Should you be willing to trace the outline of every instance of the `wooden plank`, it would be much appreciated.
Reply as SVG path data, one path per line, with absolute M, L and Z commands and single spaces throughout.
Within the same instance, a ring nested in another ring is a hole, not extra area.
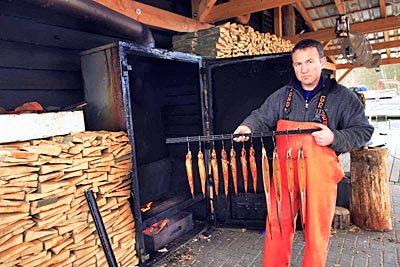
M 6 176 L 11 175 L 26 174 L 39 171 L 40 168 L 36 167 L 20 166 L 13 166 L 11 167 L 2 167 L 1 170 L 2 175 Z
M 34 222 L 28 220 L 24 218 L 17 221 L 14 221 L 4 225 L 0 225 L 0 237 L 6 235 L 7 233 L 11 233 L 15 234 L 22 233 L 27 229 L 28 229 L 33 226 L 34 226 Z
M 34 228 L 31 228 L 26 231 L 25 230 L 24 239 L 26 241 L 30 241 L 38 239 L 42 237 L 50 235 L 57 234 L 57 230 L 53 229 L 44 229 L 40 230 L 36 227 L 32 227 Z
M 0 244 L 0 252 L 7 250 L 12 247 L 22 243 L 23 241 L 23 236 L 22 234 L 18 234 L 13 236 L 5 242 Z
M 210 11 L 208 15 L 204 17 L 204 22 L 209 22 L 220 21 L 225 19 L 232 18 L 245 14 L 252 13 L 281 6 L 295 3 L 298 0 L 275 0 L 265 1 L 261 2 L 257 0 L 248 0 L 244 2 L 240 0 L 229 0 L 231 1 L 214 6 Z
M 0 67 L 5 67 L 9 68 L 22 69 L 60 70 L 65 71 L 79 71 L 80 67 L 80 61 L 79 54 L 80 50 L 67 50 L 67 49 L 39 46 L 35 44 L 30 44 L 0 40 L 0 46 L 2 49 L 0 52 L 0 56 L 2 59 L 0 62 Z
M 34 255 L 27 257 L 20 260 L 20 265 L 23 266 L 39 266 L 41 262 L 49 260 L 51 257 L 51 253 L 46 250 Z
M 2 83 L 0 83 L 0 89 L 17 90 L 25 89 L 26 90 L 66 90 L 64 89 L 73 90 L 79 90 L 82 83 L 81 75 L 80 72 L 60 72 L 48 70 L 47 71 L 39 70 L 11 69 L 12 68 L 0 68 L 0 74 L 3 78 L 2 79 Z
M 48 193 L 54 191 L 63 187 L 69 186 L 71 184 L 67 181 L 58 181 L 56 182 L 49 181 L 41 183 L 40 183 L 38 187 L 38 193 Z
M 86 50 L 106 44 L 120 41 L 121 38 L 95 34 L 85 31 L 72 30 L 67 28 L 41 23 L 31 20 L 27 24 L 27 20 L 15 17 L 0 16 L 0 24 L 5 29 L 0 32 L 0 39 L 22 43 L 38 45 L 50 47 L 79 50 Z M 79 58 L 79 54 L 75 55 Z

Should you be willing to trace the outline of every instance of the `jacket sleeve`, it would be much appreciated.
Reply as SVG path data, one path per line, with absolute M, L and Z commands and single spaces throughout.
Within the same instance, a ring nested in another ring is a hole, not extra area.
M 249 127 L 253 133 L 255 132 L 259 132 L 271 130 L 276 128 L 276 122 L 278 122 L 280 109 L 284 109 L 278 104 L 282 102 L 282 96 L 284 91 L 286 87 L 284 87 L 279 89 L 269 96 L 259 108 L 252 111 L 250 115 L 246 118 L 244 120 L 240 125 L 245 125 Z
M 348 101 L 344 101 L 340 104 L 343 106 L 340 119 L 336 129 L 331 129 L 334 134 L 334 140 L 330 147 L 338 152 L 347 152 L 351 150 L 359 148 L 365 145 L 370 140 L 372 135 L 374 131 L 374 127 L 369 123 L 368 119 L 365 115 L 364 107 L 360 100 L 353 94 L 348 90 L 348 89 L 344 89 L 346 93 L 345 98 Z

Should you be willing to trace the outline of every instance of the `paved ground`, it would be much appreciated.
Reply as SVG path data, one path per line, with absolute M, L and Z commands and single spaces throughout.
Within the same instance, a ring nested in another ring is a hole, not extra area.
M 400 267 L 400 184 L 390 184 L 392 216 L 393 220 L 393 230 L 386 232 L 377 232 L 361 230 L 357 231 L 358 228 L 353 226 L 346 230 L 339 230 L 332 233 L 330 241 L 327 263 L 326 267 Z M 188 266 L 193 267 L 244 267 L 261 266 L 263 243 L 264 236 L 259 232 L 255 231 L 247 231 L 243 229 L 215 229 L 208 238 L 201 235 L 195 238 L 176 252 L 157 264 L 156 267 L 166 267 L 177 266 L 184 267 Z M 304 247 L 304 241 L 302 232 L 298 231 L 295 235 L 293 246 L 292 262 L 291 263 L 293 267 L 300 267 L 302 259 Z

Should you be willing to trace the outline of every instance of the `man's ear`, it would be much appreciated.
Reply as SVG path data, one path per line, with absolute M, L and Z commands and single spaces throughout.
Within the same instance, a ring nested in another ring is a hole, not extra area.
M 321 58 L 321 63 L 323 67 L 326 63 L 327 61 L 327 59 L 325 56 Z

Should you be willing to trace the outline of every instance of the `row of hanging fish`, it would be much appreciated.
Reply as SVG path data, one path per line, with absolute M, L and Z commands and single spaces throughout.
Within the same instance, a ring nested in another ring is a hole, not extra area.
M 274 187 L 278 221 L 281 233 L 282 233 L 281 218 L 282 187 L 281 170 L 278 154 L 277 146 L 274 148 L 272 160 L 272 180 L 270 176 L 270 168 L 266 148 L 262 142 L 261 157 L 262 169 L 262 176 L 267 208 L 268 212 L 272 211 L 271 188 L 271 180 Z M 227 156 L 227 152 L 223 147 L 220 153 L 225 196 L 228 196 L 229 174 L 229 164 L 230 166 L 234 189 L 236 195 L 238 194 L 237 173 L 236 152 L 233 147 L 230 150 L 230 163 Z M 303 150 L 300 146 L 297 156 L 298 180 L 299 184 L 301 207 L 301 220 L 304 228 L 306 209 L 306 170 Z M 292 152 L 292 148 L 289 148 L 286 154 L 286 168 L 289 198 L 290 202 L 291 215 L 293 223 L 293 230 L 295 227 L 296 212 L 294 209 L 294 190 L 295 184 Z M 216 197 L 218 197 L 219 187 L 219 174 L 217 158 L 217 153 L 214 147 L 211 152 L 211 167 Z M 205 196 L 206 188 L 206 174 L 204 157 L 200 147 L 197 155 L 202 194 Z M 249 149 L 249 163 L 251 176 L 253 184 L 254 194 L 257 190 L 257 169 L 254 148 L 252 144 Z M 247 153 L 244 147 L 241 149 L 240 160 L 241 168 L 243 176 L 245 193 L 248 193 L 248 170 Z M 188 151 L 186 155 L 186 169 L 190 190 L 194 198 L 194 187 L 192 163 L 192 154 L 188 146 Z M 271 231 L 271 221 L 267 215 L 267 221 Z
M 226 197 L 228 196 L 229 180 L 229 166 L 230 166 L 234 189 L 236 195 L 238 195 L 237 163 L 236 162 L 236 152 L 233 147 L 229 150 L 230 158 L 230 162 L 228 159 L 228 154 L 224 147 L 220 153 L 224 191 Z M 216 149 L 214 148 L 211 152 L 211 158 L 210 162 L 216 197 L 218 197 L 219 189 L 219 169 Z M 206 174 L 204 156 L 201 150 L 199 149 L 197 156 L 198 167 L 201 184 L 202 195 L 205 196 L 206 190 Z M 193 168 L 192 164 L 193 158 L 192 152 L 188 148 L 185 164 L 188 181 L 192 197 L 194 197 L 194 187 Z M 257 190 L 257 169 L 254 149 L 252 145 L 249 149 L 249 160 L 250 170 L 254 192 L 255 194 Z M 240 161 L 244 182 L 244 189 L 246 194 L 248 191 L 248 184 L 249 180 L 248 170 L 247 153 L 244 146 L 241 151 Z

